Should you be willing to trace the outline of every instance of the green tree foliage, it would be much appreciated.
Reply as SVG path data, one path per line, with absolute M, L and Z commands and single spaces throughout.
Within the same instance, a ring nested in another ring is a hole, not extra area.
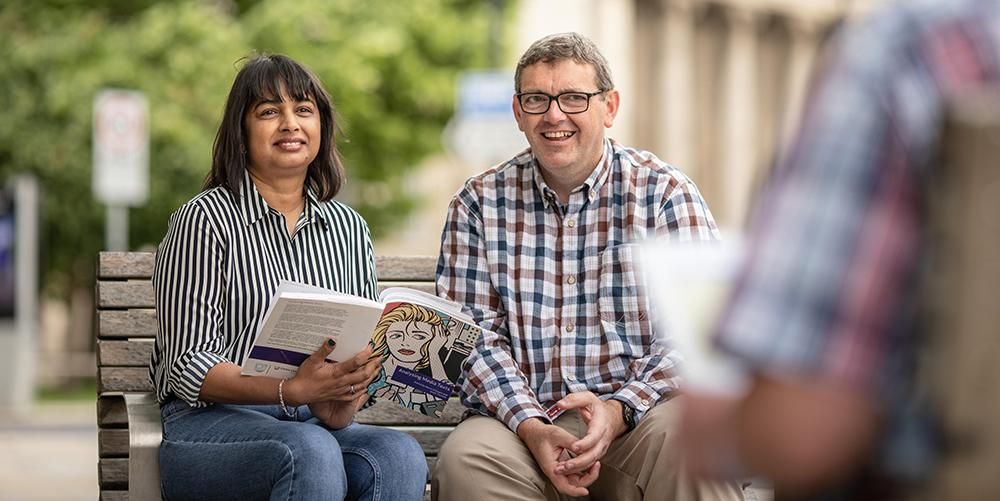
M 338 0 L 177 2 L 48 0 L 30 3 L 11 2 L 0 5 L 0 104 L 7 118 L 0 121 L 0 181 L 22 171 L 37 174 L 44 190 L 42 280 L 50 293 L 60 294 L 88 280 L 94 256 L 104 243 L 104 209 L 91 195 L 91 146 L 93 97 L 102 87 L 141 89 L 149 99 L 151 115 L 150 194 L 147 205 L 130 210 L 131 247 L 155 245 L 163 235 L 170 212 L 199 191 L 210 162 L 210 152 L 226 96 L 241 58 L 256 52 L 283 52 L 313 68 L 330 91 L 346 132 L 339 144 L 347 165 L 349 182 L 340 198 L 360 210 L 376 235 L 383 234 L 415 204 L 402 184 L 403 174 L 428 154 L 440 149 L 440 130 L 452 112 L 455 76 L 460 69 L 481 67 L 486 59 L 489 6 L 474 0 Z

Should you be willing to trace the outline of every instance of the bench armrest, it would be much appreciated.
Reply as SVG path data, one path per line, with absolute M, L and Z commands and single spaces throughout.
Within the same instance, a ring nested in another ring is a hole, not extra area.
M 162 438 L 162 426 L 159 406 L 154 395 L 149 393 L 124 393 L 124 397 L 129 426 L 129 460 L 128 487 L 130 500 L 150 500 L 159 501 L 161 497 L 160 479 L 158 458 L 159 448 Z

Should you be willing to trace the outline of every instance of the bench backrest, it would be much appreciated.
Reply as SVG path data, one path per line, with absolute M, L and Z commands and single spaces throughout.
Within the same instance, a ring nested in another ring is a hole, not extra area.
M 101 252 L 98 258 L 96 292 L 97 377 L 98 381 L 97 417 L 99 432 L 99 481 L 102 501 L 127 499 L 129 467 L 129 425 L 123 394 L 128 393 L 150 393 L 153 389 L 148 377 L 148 365 L 157 329 L 152 282 L 154 256 L 153 252 Z M 429 465 L 433 469 L 439 447 L 462 415 L 462 406 L 453 398 L 445 409 L 443 419 L 435 419 L 404 409 L 393 403 L 380 403 L 358 414 L 357 421 L 369 424 L 396 427 L 414 436 L 423 446 Z M 423 257 L 378 257 L 376 262 L 380 288 L 401 285 L 434 293 L 435 258 Z

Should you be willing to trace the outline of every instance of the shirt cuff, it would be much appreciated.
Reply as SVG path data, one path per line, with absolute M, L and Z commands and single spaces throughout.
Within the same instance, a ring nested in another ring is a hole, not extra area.
M 499 420 L 507 425 L 510 430 L 516 434 L 518 426 L 527 419 L 539 418 L 548 424 L 552 424 L 551 423 L 540 404 L 535 399 L 518 395 L 502 400 L 498 406 L 496 415 Z
M 199 397 L 205 379 L 210 369 L 219 364 L 229 362 L 226 358 L 218 354 L 210 352 L 198 352 L 188 355 L 186 364 L 178 364 L 172 374 L 170 388 L 175 396 L 193 406 L 198 406 L 200 402 Z
M 612 395 L 611 398 L 619 401 L 635 409 L 635 416 L 637 424 L 640 421 L 647 411 L 656 405 L 661 400 L 665 400 L 669 397 L 669 393 L 662 396 L 650 386 L 644 383 L 636 381 L 633 381 L 628 383 Z

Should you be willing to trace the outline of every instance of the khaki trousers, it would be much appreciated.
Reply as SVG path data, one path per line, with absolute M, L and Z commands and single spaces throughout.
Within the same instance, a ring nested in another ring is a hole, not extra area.
M 490 417 L 474 416 L 459 424 L 442 446 L 431 483 L 433 501 L 556 500 L 586 499 L 612 501 L 669 500 L 685 501 L 714 500 L 743 500 L 743 493 L 737 482 L 716 482 L 696 481 L 684 475 L 677 446 L 681 404 L 678 397 L 652 408 L 634 430 L 615 440 L 601 462 L 600 476 L 589 488 L 590 498 L 573 498 L 559 493 L 537 465 L 529 450 L 515 434 L 499 421 Z M 554 424 L 581 438 L 586 432 L 586 425 L 577 411 L 568 411 L 558 418 Z

